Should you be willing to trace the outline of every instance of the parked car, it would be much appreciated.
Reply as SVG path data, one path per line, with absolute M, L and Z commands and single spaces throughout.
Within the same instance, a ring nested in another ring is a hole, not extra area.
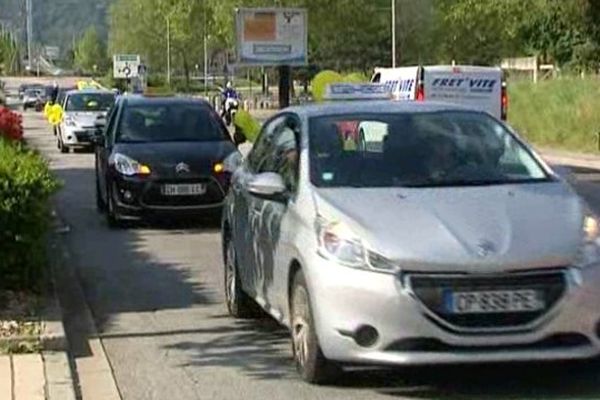
M 21 84 L 19 87 L 18 91 L 19 99 L 22 100 L 24 96 L 27 89 L 42 89 L 43 85 L 39 83 L 28 83 L 26 84 Z
M 226 200 L 222 228 L 225 297 L 230 314 L 236 317 L 254 317 L 259 306 L 290 330 L 297 370 L 305 381 L 319 383 L 333 379 L 344 364 L 411 365 L 556 360 L 593 358 L 600 354 L 600 232 L 598 219 L 571 187 L 503 122 L 485 112 L 444 103 L 358 100 L 287 108 L 266 122 L 251 152 L 232 175 L 232 188 Z M 343 126 L 351 122 L 362 128 L 361 145 L 348 146 Z M 337 93 L 350 93 L 356 86 L 348 85 Z
M 71 148 L 88 148 L 92 147 L 91 139 L 96 133 L 96 120 L 100 117 L 105 117 L 115 102 L 115 97 L 113 92 L 93 89 L 85 90 L 73 90 L 65 93 L 62 103 L 59 103 L 62 107 L 64 115 L 62 122 L 58 125 L 56 130 L 57 138 L 57 146 L 61 153 L 68 153 Z
M 220 213 L 229 185 L 230 175 L 224 168 L 224 160 L 231 154 L 237 151 L 226 128 L 216 112 L 206 101 L 196 99 L 173 97 L 150 97 L 134 95 L 119 97 L 109 117 L 103 133 L 95 138 L 96 148 L 96 195 L 98 209 L 106 214 L 109 226 L 114 227 L 125 221 L 138 220 L 155 216 L 184 216 Z
M 44 102 L 44 93 L 43 89 L 39 88 L 31 88 L 24 91 L 22 107 L 24 112 L 31 108 L 36 109 L 34 110 L 39 111 L 43 108 Z

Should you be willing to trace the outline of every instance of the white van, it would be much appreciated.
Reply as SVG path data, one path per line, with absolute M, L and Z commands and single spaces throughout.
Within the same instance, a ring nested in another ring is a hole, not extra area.
M 372 83 L 382 83 L 386 85 L 397 100 L 431 100 L 464 105 L 474 109 L 486 111 L 498 118 L 505 120 L 507 116 L 508 99 L 502 69 L 498 67 L 460 66 L 420 66 L 396 68 L 376 68 L 372 79 Z

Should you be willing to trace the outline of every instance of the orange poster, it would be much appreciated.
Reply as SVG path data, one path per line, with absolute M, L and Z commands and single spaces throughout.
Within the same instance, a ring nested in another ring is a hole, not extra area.
M 244 41 L 276 41 L 276 14 L 272 12 L 263 12 L 261 13 L 255 13 L 254 15 L 246 16 L 244 20 Z

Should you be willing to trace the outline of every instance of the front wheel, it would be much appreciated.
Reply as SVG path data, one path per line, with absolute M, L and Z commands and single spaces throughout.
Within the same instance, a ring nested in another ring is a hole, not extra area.
M 231 316 L 238 318 L 250 318 L 257 317 L 259 313 L 257 304 L 242 290 L 240 279 L 238 273 L 237 259 L 234 245 L 232 240 L 228 238 L 225 248 L 225 267 L 224 276 L 225 296 L 228 310 Z
M 309 300 L 309 294 L 303 273 L 299 270 L 293 280 L 291 295 L 291 329 L 294 360 L 298 371 L 304 381 L 315 384 L 323 384 L 331 382 L 341 371 L 338 365 L 326 358 L 321 350 L 317 336 Z
M 102 213 L 106 211 L 107 207 L 105 202 L 102 197 L 101 193 L 99 180 L 97 176 L 96 177 L 96 204 L 98 212 Z
M 107 223 L 110 229 L 118 229 L 124 226 L 123 222 L 120 218 L 115 206 L 113 197 L 111 191 L 107 190 L 106 216 Z

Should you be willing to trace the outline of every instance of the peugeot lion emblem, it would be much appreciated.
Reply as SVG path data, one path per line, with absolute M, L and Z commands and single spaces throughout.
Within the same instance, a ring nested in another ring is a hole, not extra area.
M 495 252 L 495 247 L 493 243 L 487 240 L 482 240 L 478 242 L 477 247 L 477 252 L 480 257 L 486 257 Z
M 177 164 L 175 168 L 176 173 L 181 174 L 190 172 L 190 168 L 189 165 L 183 162 L 182 162 L 178 164 Z

